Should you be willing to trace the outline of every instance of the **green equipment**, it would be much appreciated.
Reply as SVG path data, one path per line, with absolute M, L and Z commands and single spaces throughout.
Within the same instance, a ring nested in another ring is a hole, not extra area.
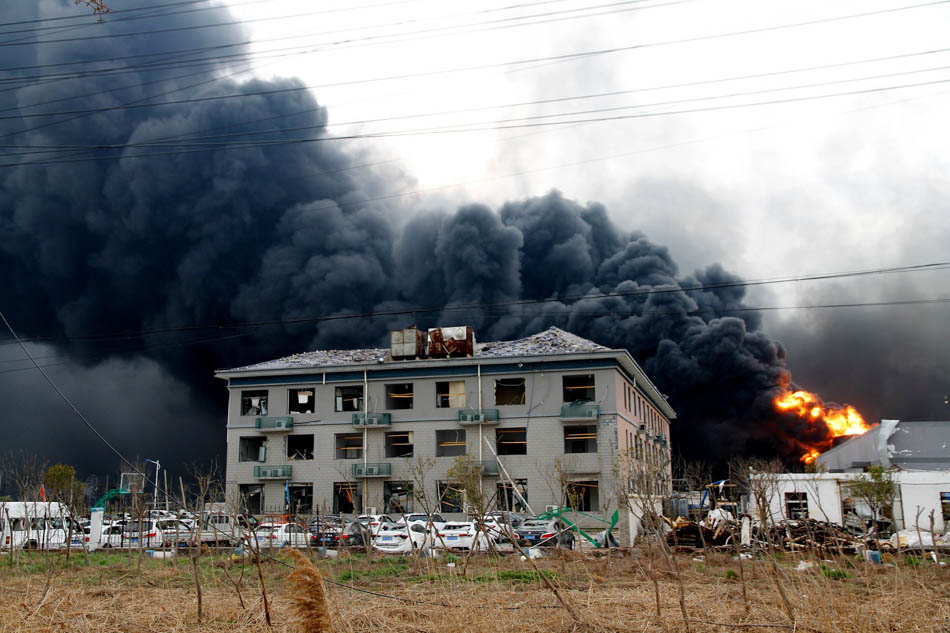
M 597 548 L 603 547 L 596 539 L 588 534 L 574 522 L 567 518 L 566 514 L 570 513 L 575 516 L 580 515 L 608 525 L 605 529 L 608 535 L 616 525 L 619 519 L 619 511 L 617 510 L 612 514 L 610 522 L 595 516 L 569 508 L 556 507 L 536 516 L 538 520 L 546 520 L 556 518 L 568 526 L 571 530 L 575 531 L 593 544 Z M 609 536 L 605 540 L 605 545 L 609 540 Z
M 122 488 L 114 488 L 109 490 L 93 504 L 93 508 L 105 508 L 105 503 L 110 500 L 120 495 L 131 494 L 130 490 Z

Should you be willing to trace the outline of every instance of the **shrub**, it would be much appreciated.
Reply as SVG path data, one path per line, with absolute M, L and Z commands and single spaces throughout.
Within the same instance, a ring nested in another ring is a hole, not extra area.
M 739 575 L 735 570 L 731 569 L 727 569 L 724 574 L 724 578 L 728 581 L 735 581 L 739 580 Z
M 823 574 L 827 578 L 837 580 L 841 580 L 846 579 L 850 577 L 850 575 L 847 571 L 831 568 L 824 565 L 820 565 L 820 568 Z

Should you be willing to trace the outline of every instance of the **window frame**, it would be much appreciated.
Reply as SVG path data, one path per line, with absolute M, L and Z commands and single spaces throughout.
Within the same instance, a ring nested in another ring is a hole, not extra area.
M 288 389 L 288 415 L 301 415 L 314 414 L 316 410 L 316 387 L 300 387 Z M 309 406 L 309 410 L 298 410 L 301 406 L 299 399 L 300 392 L 307 392 L 310 391 Z
M 267 416 L 269 408 L 269 390 L 265 389 L 249 389 L 240 391 L 240 416 L 258 417 Z M 252 406 L 252 398 L 259 398 L 258 406 Z M 256 413 L 251 411 L 255 408 L 259 410 Z
M 596 375 L 592 373 L 590 374 L 566 374 L 561 376 L 562 380 L 562 400 L 564 404 L 569 404 L 577 402 L 594 402 L 596 398 Z M 581 386 L 575 385 L 567 385 L 568 380 L 583 383 Z M 582 397 L 569 397 L 567 396 L 577 395 Z M 573 394 L 570 392 L 577 392 Z
M 364 385 L 359 383 L 358 385 L 337 385 L 334 390 L 334 411 L 338 413 L 343 412 L 359 412 L 363 411 L 363 404 L 365 400 Z M 355 408 L 347 408 L 344 402 L 356 400 Z M 358 395 L 354 397 L 350 394 L 348 394 L 346 390 L 358 391 Z
M 467 454 L 467 439 L 465 429 L 441 429 L 435 431 L 435 449 L 436 457 L 455 457 L 462 456 Z M 453 444 L 444 445 L 445 442 L 450 442 Z
M 495 433 L 495 437 L 496 451 L 498 455 L 527 455 L 527 427 L 507 427 L 503 428 L 496 428 Z M 500 438 L 506 434 L 509 435 L 519 434 L 519 439 L 509 439 L 503 442 Z M 507 446 L 516 446 L 514 445 L 524 446 L 524 451 L 516 452 L 512 449 L 508 449 Z
M 526 381 L 525 377 L 516 377 L 512 378 L 495 378 L 493 391 L 495 407 L 504 406 L 522 406 L 526 404 L 527 390 Z M 499 402 L 499 387 L 514 389 L 518 388 L 516 383 L 507 385 L 501 384 L 505 381 L 517 383 L 520 380 L 521 394 L 521 402 L 509 402 L 506 400 L 517 400 L 516 394 L 511 398 L 506 398 L 504 402 Z

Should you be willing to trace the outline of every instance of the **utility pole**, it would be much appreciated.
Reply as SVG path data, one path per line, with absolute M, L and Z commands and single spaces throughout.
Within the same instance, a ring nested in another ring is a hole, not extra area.
M 146 459 L 145 462 L 155 464 L 156 468 L 154 484 L 153 505 L 153 510 L 158 510 L 158 483 L 160 466 L 160 462 L 157 460 Z

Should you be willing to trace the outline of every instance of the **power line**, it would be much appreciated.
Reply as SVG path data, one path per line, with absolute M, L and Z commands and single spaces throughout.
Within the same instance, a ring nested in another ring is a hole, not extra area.
M 90 36 L 37 40 L 29 42 L 20 42 L 0 43 L 0 47 L 20 46 L 108 39 L 207 29 L 253 23 L 295 19 L 328 13 L 334 13 L 339 9 L 314 11 L 280 16 L 270 16 L 245 20 L 234 20 L 210 24 L 194 25 Z M 497 23 L 585 11 L 598 8 L 644 3 L 654 0 L 621 0 L 608 4 L 576 8 L 527 16 L 516 16 L 469 25 L 447 26 L 398 34 L 381 34 L 360 38 L 356 41 L 362 41 L 404 35 L 413 35 L 448 29 Z M 394 23 L 371 25 L 313 33 L 307 35 L 324 35 L 392 26 L 416 22 L 422 22 L 510 10 L 508 6 L 445 16 L 435 16 Z M 515 6 L 532 6 L 538 4 L 548 4 L 554 0 L 544 0 L 540 2 Z M 292 39 L 302 36 L 290 35 L 274 39 Z M 352 40 L 344 40 L 346 44 Z
M 649 47 L 666 46 L 760 33 L 878 15 L 944 4 L 950 0 L 934 0 L 932 2 L 798 22 L 664 41 L 631 45 L 538 58 L 487 64 L 429 72 L 361 80 L 351 83 L 366 83 L 370 81 L 390 80 L 496 68 L 514 65 L 553 61 L 563 61 L 631 51 Z M 0 72 L 5 72 L 70 65 L 85 65 L 180 53 L 206 52 L 289 38 L 280 37 L 197 48 L 139 54 L 130 56 L 83 60 L 39 65 L 0 68 Z M 253 54 L 254 59 L 264 59 L 270 53 L 304 49 L 319 50 L 314 46 L 329 46 L 333 42 L 320 45 L 311 44 Z M 250 57 L 251 53 L 238 54 L 192 60 L 198 62 L 233 60 L 237 57 Z M 137 69 L 154 67 L 154 63 L 147 66 L 125 66 L 117 70 L 121 72 L 133 72 Z M 97 73 L 107 73 L 108 69 L 100 71 L 89 71 L 75 76 L 88 76 Z M 330 85 L 347 85 L 352 82 L 344 82 Z M 39 79 L 45 76 L 33 76 L 28 79 Z
M 410 308 L 330 315 L 314 315 L 284 319 L 262 320 L 258 321 L 185 325 L 143 330 L 58 337 L 34 337 L 23 340 L 27 342 L 71 342 L 137 338 L 156 335 L 210 329 L 243 329 L 284 325 L 294 325 L 353 319 L 361 319 L 473 309 L 483 310 L 489 308 L 514 307 L 564 303 L 588 300 L 698 292 L 706 292 L 721 289 L 757 286 L 794 282 L 815 281 L 901 273 L 945 270 L 950 268 L 950 262 L 935 262 L 925 264 L 786 277 L 685 286 L 640 288 L 631 291 L 604 293 L 592 293 L 540 299 L 529 299 L 494 302 L 480 302 L 454 305 L 422 306 Z M 10 344 L 1 340 L 0 344 Z
M 584 124 L 709 112 L 819 100 L 950 83 L 949 78 L 938 80 L 872 88 L 819 95 L 814 95 L 727 105 L 692 108 L 687 109 L 561 120 L 517 123 L 523 121 L 562 116 L 571 116 L 571 114 L 549 115 L 539 115 L 444 127 L 420 128 L 381 132 L 288 139 L 235 142 L 215 144 L 199 143 L 200 148 L 138 154 L 120 154 L 104 156 L 88 156 L 70 159 L 23 161 L 15 163 L 0 163 L 0 168 L 139 158 L 150 158 L 227 150 L 234 150 L 270 146 L 279 146 L 350 140 L 445 134 L 452 134 Z M 82 149 L 111 149 L 108 145 L 90 146 Z M 24 152 L 30 155 L 41 152 Z M 60 147 L 54 151 L 63 151 Z
M 568 112 L 561 112 L 512 118 L 499 122 L 512 122 L 592 114 L 704 101 L 724 99 L 858 82 L 945 70 L 950 69 L 950 64 L 942 66 L 810 83 L 712 95 L 707 95 L 659 102 L 616 106 Z M 386 117 L 357 121 L 348 121 L 332 124 L 323 124 L 266 130 L 234 132 L 208 136 L 192 136 L 187 140 L 195 141 L 323 129 L 327 127 L 341 127 L 410 119 L 469 113 L 555 103 L 666 89 L 667 86 L 555 98 L 506 104 Z M 69 149 L 119 149 L 149 147 L 190 147 L 211 145 L 203 142 L 189 143 L 166 143 L 162 141 L 141 141 L 136 143 L 73 145 L 0 144 L 0 148 L 25 149 L 35 149 L 53 152 Z M 476 122 L 443 127 L 443 129 L 482 124 Z M 282 143 L 285 141 L 262 141 L 261 143 Z M 39 154 L 45 152 L 35 151 L 21 154 Z M 744 104 L 733 104 L 738 108 Z M 305 139 L 287 139 L 291 141 Z M 218 147 L 228 143 L 214 145 Z

